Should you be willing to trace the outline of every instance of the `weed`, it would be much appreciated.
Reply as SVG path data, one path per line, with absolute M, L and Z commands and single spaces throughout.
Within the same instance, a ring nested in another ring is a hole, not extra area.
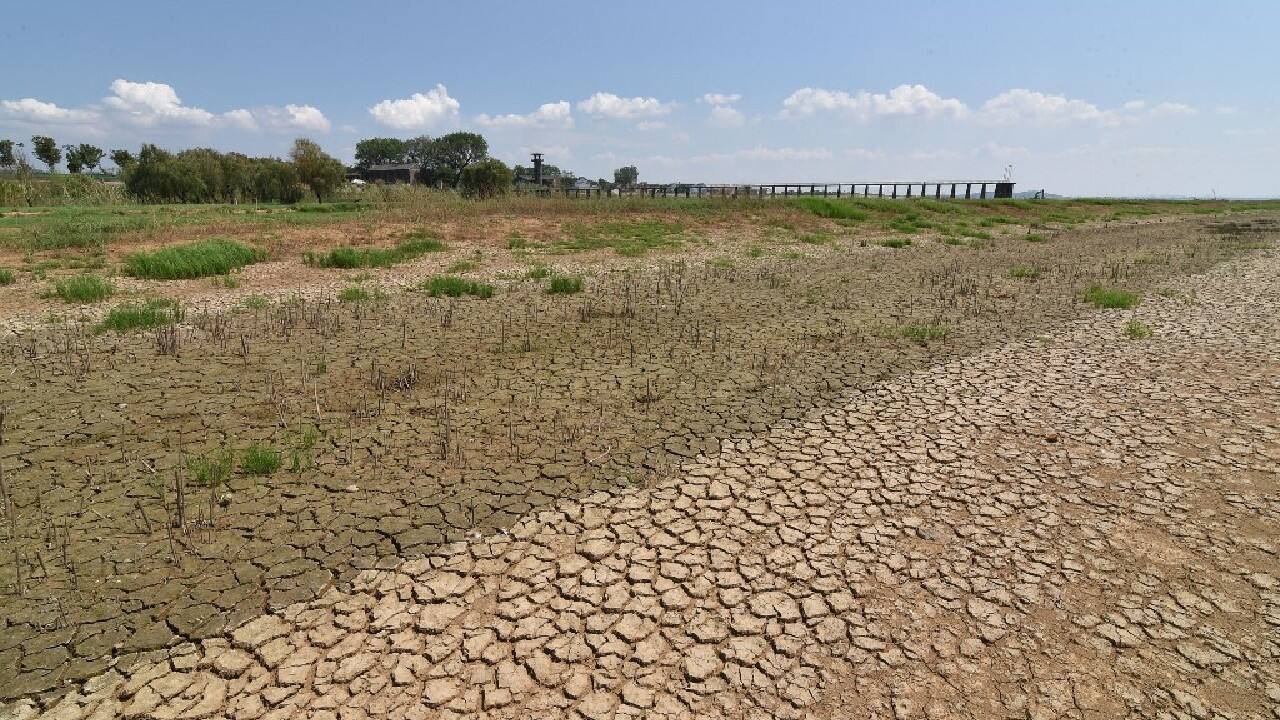
M 472 271 L 478 267 L 478 262 L 469 260 L 462 260 L 453 264 L 447 268 L 447 272 L 454 273 L 463 273 Z
M 100 301 L 115 293 L 113 285 L 100 276 L 89 274 L 84 274 L 60 280 L 55 283 L 55 294 L 67 303 L 87 303 Z
M 223 239 L 213 239 L 169 247 L 153 251 L 133 253 L 125 258 L 124 272 L 134 277 L 162 280 L 184 279 L 224 275 L 265 258 L 265 253 L 237 242 Z
M 526 274 L 526 278 L 533 280 L 541 280 L 549 277 L 551 273 L 550 269 L 545 266 L 538 265 L 530 268 Z
M 488 284 L 469 280 L 465 278 L 449 275 L 433 276 L 419 286 L 432 297 L 458 297 L 469 294 L 486 300 L 494 295 L 494 287 Z
M 270 304 L 266 297 L 259 295 L 252 295 L 245 298 L 242 302 L 244 307 L 251 310 L 260 310 L 265 309 Z
M 507 248 L 511 250 L 527 249 L 530 245 L 530 242 L 526 239 L 517 234 L 511 234 L 507 240 Z
M 900 334 L 905 338 L 921 345 L 925 345 L 933 341 L 945 340 L 951 332 L 947 326 L 935 323 L 926 324 L 911 324 L 900 327 Z
M 187 461 L 187 469 L 191 476 L 193 482 L 204 487 L 216 487 L 222 484 L 229 476 L 233 465 L 233 454 L 230 450 L 224 449 L 219 451 L 192 458 Z
M 747 249 L 746 253 L 749 258 L 756 259 L 760 258 L 764 255 L 764 251 L 761 247 L 757 246 L 751 246 Z
M 1041 276 L 1042 272 L 1039 268 L 1033 266 L 1019 265 L 1011 268 L 1009 272 L 1010 277 L 1018 279 L 1037 279 Z
M 707 266 L 723 269 L 730 269 L 736 266 L 735 265 L 734 261 L 729 258 L 721 257 L 719 258 L 714 258 L 707 261 Z
M 272 474 L 278 470 L 282 462 L 281 453 L 272 446 L 255 443 L 245 449 L 241 458 L 241 469 L 248 474 L 258 476 L 266 476 Z
M 575 294 L 581 292 L 583 288 L 583 278 L 580 276 L 554 275 L 550 279 L 549 288 L 548 292 L 552 294 Z
M 16 281 L 16 275 L 13 270 L 6 268 L 0 268 L 0 286 L 5 286 L 14 284 Z
M 1099 308 L 1112 309 L 1126 309 L 1136 306 L 1140 301 L 1140 295 L 1136 292 L 1110 288 L 1106 288 L 1100 285 L 1092 285 L 1084 292 L 1084 300 Z
M 1024 238 L 1027 242 L 1036 243 L 1041 243 L 1046 241 L 1045 236 L 1035 233 L 1028 233 Z
M 180 304 L 172 299 L 154 299 L 141 303 L 126 303 L 111 309 L 95 328 L 98 333 L 109 331 L 123 333 L 138 329 L 147 329 L 175 322 L 181 321 L 183 314 Z
M 440 239 L 429 237 L 421 237 L 407 240 L 390 249 L 343 247 L 333 249 L 326 254 L 305 253 L 303 257 L 304 263 L 317 267 L 346 269 L 387 267 L 414 259 L 430 252 L 438 252 L 448 249 Z
M 366 301 L 383 299 L 386 295 L 379 289 L 370 290 L 358 285 L 350 285 L 340 291 L 337 297 L 338 301 L 342 303 L 361 303 Z
M 868 217 L 868 213 L 849 202 L 814 197 L 797 199 L 795 204 L 813 214 L 826 218 L 853 221 L 862 221 Z
M 1150 326 L 1138 320 L 1134 319 L 1128 322 L 1125 327 L 1125 333 L 1127 337 L 1133 340 L 1139 340 L 1148 339 L 1153 336 L 1153 331 Z
M 911 240 L 908 238 L 890 238 L 879 241 L 877 244 L 883 247 L 898 249 L 911 245 Z

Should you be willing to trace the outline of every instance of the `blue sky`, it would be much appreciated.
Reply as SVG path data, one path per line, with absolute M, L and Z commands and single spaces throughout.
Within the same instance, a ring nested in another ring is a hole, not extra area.
M 362 137 L 477 130 L 489 138 L 493 155 L 514 163 L 541 149 L 551 162 L 589 177 L 610 176 L 619 165 L 636 164 L 643 180 L 774 182 L 994 178 L 1010 163 L 1020 188 L 1089 195 L 1280 195 L 1280 42 L 1280 2 L 918 2 L 901 4 L 736 2 L 563 3 L 543 2 L 392 3 L 388 2 L 45 2 L 10 3 L 0 24 L 5 61 L 0 76 L 0 136 L 23 140 L 36 133 L 113 148 L 153 142 L 175 150 L 196 145 L 282 156 L 295 136 L 309 136 L 346 161 Z

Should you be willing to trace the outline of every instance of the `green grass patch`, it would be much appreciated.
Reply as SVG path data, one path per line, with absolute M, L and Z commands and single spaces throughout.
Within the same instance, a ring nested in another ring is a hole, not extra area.
M 452 273 L 462 273 L 469 272 L 476 269 L 479 265 L 478 261 L 468 260 L 463 260 L 454 263 L 447 268 L 447 272 Z
M 451 275 L 442 275 L 432 277 L 419 286 L 432 297 L 458 297 L 469 295 L 485 299 L 491 298 L 494 293 L 494 286 Z
M 217 487 L 224 483 L 230 475 L 234 461 L 233 452 L 224 449 L 187 460 L 187 469 L 193 483 L 205 487 Z
M 550 279 L 548 292 L 552 294 L 575 294 L 581 292 L 583 288 L 583 279 L 581 276 L 557 275 L 553 275 Z
M 529 269 L 526 274 L 526 278 L 533 280 L 540 280 L 548 278 L 551 274 L 550 269 L 545 266 L 537 265 Z
M 760 259 L 764 254 L 764 249 L 758 246 L 752 246 L 747 249 L 746 254 L 749 258 L 756 259 Z
M 811 197 L 794 200 L 795 205 L 813 214 L 824 218 L 853 221 L 863 221 L 870 215 L 851 202 L 826 198 Z
M 334 249 L 324 254 L 304 253 L 303 262 L 314 267 L 347 269 L 388 267 L 411 260 L 431 252 L 445 251 L 447 247 L 439 238 L 423 237 L 406 240 L 391 249 L 343 247 Z
M 268 298 L 260 295 L 252 295 L 243 299 L 242 304 L 245 308 L 252 310 L 261 310 L 267 308 L 269 304 Z
M 338 293 L 337 298 L 340 303 L 360 303 L 375 300 L 379 300 L 385 297 L 384 293 L 379 289 L 375 289 L 371 290 L 359 285 L 350 285 Z
M 264 252 L 231 240 L 221 239 L 212 239 L 168 247 L 153 251 L 133 253 L 125 257 L 124 272 L 133 277 L 161 280 L 184 279 L 226 275 L 245 266 L 266 258 Z
M 16 274 L 12 269 L 6 268 L 0 268 L 0 286 L 6 286 L 14 284 L 16 281 Z
M 241 457 L 241 469 L 247 474 L 257 476 L 265 476 L 270 475 L 277 471 L 281 465 L 282 460 L 281 453 L 272 446 L 254 443 L 245 449 Z
M 1042 243 L 1046 241 L 1045 235 L 1034 233 L 1028 233 L 1024 238 L 1027 242 L 1036 243 Z
M 890 238 L 879 241 L 877 244 L 883 247 L 898 249 L 900 249 L 911 245 L 911 240 L 908 238 Z
M 1033 266 L 1019 265 L 1011 268 L 1009 272 L 1010 277 L 1018 279 L 1038 279 L 1042 273 L 1041 269 Z
M 924 346 L 930 342 L 944 340 L 949 336 L 950 330 L 946 325 L 934 323 L 926 324 L 911 324 L 903 326 L 899 329 L 901 336 Z
M 554 244 L 560 249 L 574 252 L 604 249 L 612 249 L 620 255 L 632 257 L 642 255 L 651 250 L 672 248 L 679 246 L 683 231 L 682 224 L 650 220 L 608 222 L 592 225 L 572 224 L 565 226 L 566 236 Z
M 1125 334 L 1129 339 L 1136 340 L 1150 339 L 1153 335 L 1153 331 L 1150 326 L 1138 320 L 1134 319 L 1129 321 L 1125 327 Z
M 64 301 L 70 303 L 87 303 L 98 302 L 105 299 L 113 294 L 115 290 L 112 284 L 100 276 L 89 274 L 84 274 L 63 279 L 55 282 L 55 294 Z
M 141 303 L 126 303 L 111 309 L 95 327 L 96 332 L 108 332 L 125 333 L 133 330 L 153 328 L 173 322 L 181 321 L 183 314 L 180 304 L 172 299 L 154 299 Z
M 1099 308 L 1110 309 L 1129 309 L 1140 303 L 1140 294 L 1136 292 L 1104 287 L 1100 285 L 1092 285 L 1084 292 L 1084 300 Z

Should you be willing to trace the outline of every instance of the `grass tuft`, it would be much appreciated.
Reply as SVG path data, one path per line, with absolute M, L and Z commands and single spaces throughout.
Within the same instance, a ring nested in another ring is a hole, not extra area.
M 223 275 L 264 259 L 264 252 L 234 241 L 223 239 L 212 239 L 163 248 L 155 251 L 132 253 L 125 258 L 124 273 L 134 277 L 159 280 L 186 279 Z
M 385 295 L 378 289 L 370 290 L 358 285 L 350 285 L 339 292 L 337 298 L 340 303 L 359 303 L 374 300 L 382 299 Z
M 946 325 L 934 323 L 926 324 L 913 324 L 902 326 L 899 331 L 903 337 L 919 344 L 924 345 L 930 342 L 944 340 L 949 336 L 950 330 Z
M 88 274 L 66 278 L 55 283 L 55 294 L 67 303 L 85 303 L 98 302 L 105 299 L 114 293 L 113 285 L 100 276 Z
M 440 239 L 429 237 L 421 237 L 404 241 L 391 249 L 342 247 L 334 249 L 325 254 L 306 253 L 303 257 L 304 263 L 317 267 L 345 269 L 388 267 L 414 259 L 428 253 L 446 250 L 446 246 Z
M 14 284 L 16 281 L 16 275 L 13 270 L 6 268 L 0 268 L 0 286 L 6 286 Z
M 1139 340 L 1148 339 L 1153 336 L 1153 331 L 1150 326 L 1138 320 L 1134 319 L 1128 322 L 1125 327 L 1125 333 L 1127 337 L 1133 340 Z
M 581 292 L 583 288 L 583 278 L 580 276 L 554 275 L 550 279 L 549 289 L 548 292 L 552 294 L 575 294 Z
M 911 245 L 911 240 L 908 238 L 889 238 L 891 239 L 880 240 L 877 244 L 883 247 L 898 249 L 900 249 Z
M 126 303 L 111 309 L 95 328 L 98 333 L 110 331 L 124 333 L 138 329 L 147 329 L 175 322 L 181 321 L 183 313 L 179 303 L 170 299 L 154 299 L 141 303 Z
M 1104 287 L 1100 285 L 1092 285 L 1085 291 L 1084 300 L 1099 308 L 1112 309 L 1127 309 L 1136 306 L 1140 301 L 1140 294 L 1136 292 Z
M 189 459 L 187 463 L 187 468 L 194 483 L 206 487 L 216 487 L 224 483 L 229 476 L 233 465 L 233 454 L 229 449 L 216 452 Z
M 1018 279 L 1038 279 L 1042 273 L 1041 269 L 1033 266 L 1019 265 L 1011 268 L 1009 272 L 1010 277 Z
M 267 476 L 277 471 L 281 465 L 282 460 L 281 453 L 272 446 L 254 443 L 244 450 L 241 459 L 241 469 L 248 474 L 258 476 Z
M 794 204 L 809 212 L 824 218 L 844 220 L 859 221 L 867 219 L 868 213 L 849 202 L 814 197 L 797 199 Z
M 419 286 L 432 297 L 460 297 L 464 295 L 470 295 L 485 299 L 491 298 L 494 293 L 494 286 L 451 275 L 441 275 L 432 277 Z

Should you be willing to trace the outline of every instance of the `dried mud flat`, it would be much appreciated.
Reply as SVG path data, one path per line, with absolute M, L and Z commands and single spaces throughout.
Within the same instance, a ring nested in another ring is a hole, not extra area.
M 467 397 L 504 394 L 443 376 L 442 402 L 428 405 L 393 393 L 333 392 L 316 415 L 339 414 L 355 449 L 333 442 L 296 481 L 235 485 L 227 508 L 215 496 L 175 548 L 162 531 L 131 526 L 168 521 L 150 505 L 130 517 L 127 502 L 104 502 L 100 533 L 122 547 L 85 547 L 78 574 L 60 576 L 57 530 L 30 538 L 48 545 L 23 600 L 6 599 L 6 689 L 28 696 L 0 713 L 60 717 L 447 717 L 454 716 L 1001 717 L 1117 716 L 1264 717 L 1280 700 L 1280 580 L 1276 549 L 1280 309 L 1280 259 L 1269 249 L 1191 278 L 1146 277 L 1171 289 L 1126 312 L 1060 312 L 1062 292 L 1088 275 L 1077 269 L 1016 298 L 1028 311 L 1000 324 L 1009 288 L 995 282 L 970 296 L 938 294 L 949 324 L 964 331 L 945 355 L 850 326 L 837 298 L 819 298 L 828 342 L 783 364 L 776 342 L 802 348 L 814 325 L 788 333 L 807 303 L 767 313 L 765 297 L 814 267 L 734 278 L 741 327 L 766 320 L 755 345 L 744 328 L 717 342 L 739 354 L 718 360 L 695 309 L 724 303 L 714 276 L 664 275 L 684 293 L 657 285 L 653 306 L 684 302 L 686 314 L 652 321 L 641 345 L 647 371 L 626 375 L 624 282 L 593 300 L 613 328 L 558 373 L 529 361 L 545 385 L 515 420 L 502 421 L 521 399 L 467 405 Z M 179 402 L 165 420 L 209 436 L 223 419 L 279 440 L 268 406 L 290 419 L 307 397 L 307 382 L 248 403 L 231 391 L 209 392 L 196 374 L 182 381 L 199 387 L 200 414 Z M 11 425 L 4 456 L 29 461 L 9 478 L 35 477 L 39 463 L 74 463 L 119 452 L 122 468 L 166 455 L 163 436 L 100 449 L 35 448 Z M 83 378 L 45 397 L 49 417 L 130 394 L 151 413 L 165 406 L 154 386 L 87 388 Z M 582 297 L 551 308 L 535 343 L 548 353 L 592 345 L 575 329 L 594 320 Z M 121 580 L 130 588 L 80 591 L 110 618 L 49 605 L 66 584 Z M 228 332 L 225 364 L 250 384 L 297 362 L 279 343 L 279 366 L 235 364 L 236 332 Z M 469 373 L 518 388 L 532 378 L 513 361 Z M 614 394 L 558 385 L 553 379 L 595 372 L 614 382 Z M 82 502 L 61 483 L 30 483 L 48 505 Z M 439 342 L 426 328 L 478 305 L 433 308 L 414 338 Z M 141 343 L 123 350 L 181 379 L 177 358 L 153 358 Z M 1135 316 L 1155 329 L 1151 340 L 1127 341 L 1123 324 Z M 310 343 L 369 343 L 371 336 L 316 332 Z M 398 378 L 420 348 L 385 363 L 385 385 Z M 341 388 L 376 386 L 377 373 L 360 365 Z M 927 278 L 938 268 L 898 255 L 908 277 Z M 906 297 L 892 300 L 879 318 L 911 318 Z M 377 348 L 382 359 L 412 341 L 407 332 Z M 377 321 L 382 337 L 403 326 L 394 311 Z M 395 488 L 426 476 L 435 482 L 415 495 Z M 470 449 L 439 442 L 441 427 L 473 444 Z M 969 273 L 962 267 L 936 284 L 964 284 Z M 1140 238 L 1144 253 L 1160 242 L 1153 228 Z M 312 308 L 317 328 L 336 317 Z M 376 457 L 406 457 L 399 470 Z M 450 517 L 422 520 L 428 506 Z M 731 378 L 717 395 L 710 377 Z M 640 482 L 616 481 L 629 468 Z M 692 408 L 723 405 L 699 417 Z

